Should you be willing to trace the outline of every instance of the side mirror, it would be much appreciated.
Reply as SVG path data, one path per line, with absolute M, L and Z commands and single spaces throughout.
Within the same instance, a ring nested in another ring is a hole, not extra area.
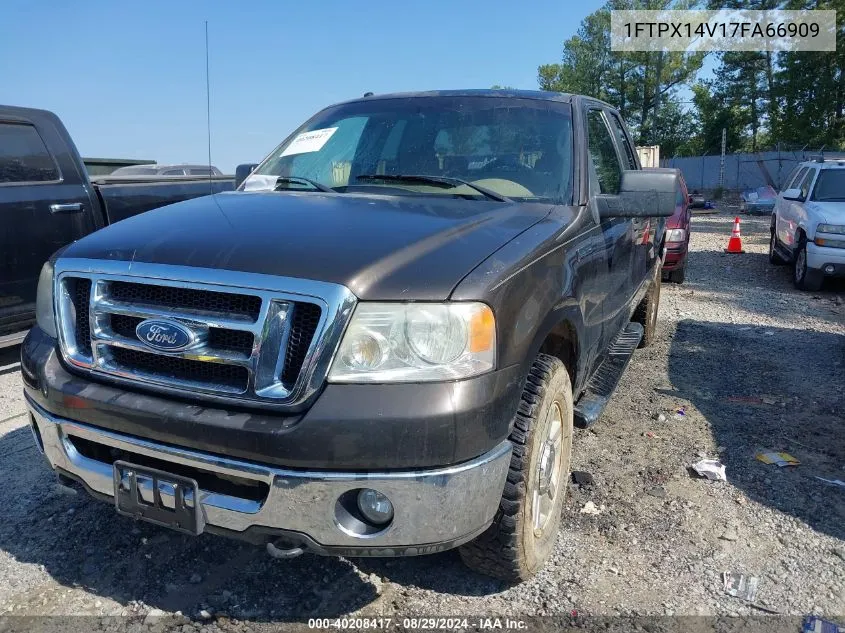
M 783 198 L 788 200 L 803 201 L 803 197 L 800 188 L 791 188 L 783 191 Z
M 252 172 L 259 164 L 242 164 L 237 166 L 235 174 L 235 189 L 237 190 L 243 182 Z
M 596 196 L 600 219 L 616 217 L 669 217 L 674 214 L 677 193 L 680 188 L 681 179 L 680 170 L 673 168 L 657 168 L 645 170 L 627 170 L 622 173 L 620 191 L 618 195 L 603 194 Z

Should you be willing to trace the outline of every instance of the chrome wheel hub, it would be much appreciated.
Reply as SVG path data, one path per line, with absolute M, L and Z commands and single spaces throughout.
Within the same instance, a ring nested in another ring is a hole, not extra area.
M 563 471 L 564 445 L 562 412 L 558 403 L 554 402 L 551 407 L 546 435 L 541 448 L 537 473 L 537 480 L 533 497 L 533 524 L 535 532 L 540 531 L 547 525 L 551 517 L 555 504 L 555 499 L 560 490 Z
M 806 255 L 804 250 L 802 249 L 797 256 L 795 267 L 795 277 L 796 281 L 800 281 L 803 279 L 806 260 Z

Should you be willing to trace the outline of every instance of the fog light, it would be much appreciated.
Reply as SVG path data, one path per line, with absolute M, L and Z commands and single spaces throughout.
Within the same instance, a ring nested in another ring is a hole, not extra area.
M 835 271 L 834 266 L 829 264 L 830 265 L 825 266 L 824 271 L 827 274 L 831 274 Z
M 357 499 L 358 508 L 366 520 L 376 525 L 382 525 L 388 523 L 393 517 L 394 512 L 392 504 L 386 496 L 376 490 L 370 489 L 364 489 L 359 492 Z

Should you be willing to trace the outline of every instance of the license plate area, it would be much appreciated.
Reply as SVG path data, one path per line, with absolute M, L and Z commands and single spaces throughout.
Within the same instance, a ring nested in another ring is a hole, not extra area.
M 116 461 L 113 466 L 115 507 L 118 513 L 192 535 L 197 535 L 203 532 L 205 522 L 199 498 L 199 490 L 197 482 L 193 479 L 150 468 L 139 466 L 123 461 Z

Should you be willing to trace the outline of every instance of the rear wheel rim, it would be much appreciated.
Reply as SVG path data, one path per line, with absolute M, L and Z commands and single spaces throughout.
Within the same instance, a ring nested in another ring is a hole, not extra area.
M 570 448 L 571 436 L 564 434 L 563 417 L 560 404 L 556 401 L 551 404 L 546 434 L 540 449 L 539 462 L 533 496 L 533 527 L 536 535 L 540 535 L 552 519 L 558 496 L 566 493 L 562 482 L 564 467 L 564 462 Z

